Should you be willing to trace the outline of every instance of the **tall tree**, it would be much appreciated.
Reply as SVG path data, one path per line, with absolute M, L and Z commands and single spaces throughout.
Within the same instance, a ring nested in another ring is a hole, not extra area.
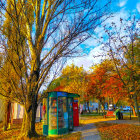
M 108 49 L 108 54 L 109 56 L 113 61 L 115 65 L 116 71 L 123 85 L 127 90 L 129 98 L 134 100 L 137 113 L 139 121 L 140 123 L 140 114 L 138 106 L 139 102 L 140 103 L 138 99 L 140 95 L 140 74 L 139 70 L 140 66 L 140 41 L 139 37 L 140 33 L 140 29 L 139 31 L 140 26 L 139 22 L 134 15 L 132 18 L 131 16 L 128 20 L 120 19 L 120 25 L 119 27 L 114 23 L 111 24 L 110 27 L 106 26 L 104 26 L 105 31 L 107 36 L 108 36 L 108 40 L 107 43 L 104 43 L 104 46 L 107 51 Z M 119 62 L 119 66 L 116 60 L 117 58 L 120 63 Z
M 1 44 L 10 63 L 20 80 L 20 84 L 21 90 L 20 94 L 16 89 L 15 93 L 16 99 L 24 106 L 25 110 L 25 119 L 24 119 L 22 135 L 25 135 L 31 137 L 36 135 L 35 128 L 35 118 L 38 101 L 40 101 L 38 98 L 38 93 L 44 82 L 48 78 L 51 71 L 54 67 L 59 61 L 63 61 L 67 57 L 74 56 L 77 51 L 76 47 L 88 38 L 90 37 L 90 33 L 106 18 L 101 18 L 105 15 L 107 15 L 108 10 L 108 6 L 111 0 L 106 0 L 108 1 L 101 6 L 100 0 L 91 1 L 89 0 L 82 0 L 78 1 L 70 0 L 32 0 L 34 1 L 28 0 L 21 1 L 19 0 L 1 0 L 0 6 L 1 8 L 2 17 L 4 20 L 4 24 L 0 25 L 0 29 L 4 35 L 5 39 Z

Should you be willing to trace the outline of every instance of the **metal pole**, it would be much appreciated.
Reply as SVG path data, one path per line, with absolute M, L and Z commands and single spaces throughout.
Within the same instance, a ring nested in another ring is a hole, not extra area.
M 130 121 L 131 119 L 131 106 L 130 108 Z

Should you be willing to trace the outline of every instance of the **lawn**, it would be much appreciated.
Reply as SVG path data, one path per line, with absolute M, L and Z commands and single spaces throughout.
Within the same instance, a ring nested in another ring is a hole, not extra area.
M 95 112 L 87 113 L 87 112 L 80 115 L 82 116 L 104 116 L 102 115 L 104 114 Z
M 65 135 L 61 135 L 57 137 L 53 138 L 55 137 L 43 136 L 43 134 L 42 123 L 36 123 L 36 130 L 39 135 L 40 136 L 36 138 L 32 138 L 32 140 L 36 139 L 39 140 L 47 140 L 45 139 L 52 140 L 80 140 L 81 136 L 81 132 L 71 133 Z M 9 140 L 13 139 L 17 139 L 20 133 L 20 131 L 21 125 L 17 124 L 19 125 L 12 125 L 11 128 L 6 131 L 3 131 L 2 127 L 2 123 L 0 123 L 0 140 L 9 139 Z M 20 140 L 27 140 L 27 138 L 23 138 L 21 139 L 20 137 Z
M 100 133 L 102 140 L 140 140 L 140 126 L 133 125 L 127 124 L 119 124 L 107 123 L 99 122 L 94 124 L 97 126 L 98 130 Z
M 88 115 L 80 115 L 80 125 L 84 125 L 92 123 L 100 122 L 103 121 L 116 120 L 116 118 L 115 117 L 111 117 L 105 118 L 103 116 L 97 115 L 90 115 L 86 114 Z

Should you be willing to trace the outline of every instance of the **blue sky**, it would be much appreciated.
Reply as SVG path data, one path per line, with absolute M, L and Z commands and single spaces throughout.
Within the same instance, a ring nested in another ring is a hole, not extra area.
M 86 48 L 83 53 L 87 56 L 75 58 L 70 59 L 67 64 L 69 65 L 69 64 L 73 63 L 78 66 L 83 66 L 85 70 L 89 70 L 89 66 L 90 68 L 93 64 L 100 63 L 101 59 L 105 59 L 105 57 L 98 57 L 94 58 L 93 55 L 98 55 L 103 53 L 103 51 L 101 49 L 102 45 L 101 44 L 99 45 L 97 41 L 94 39 L 93 38 L 95 37 L 99 38 L 99 37 L 103 36 L 104 33 L 103 26 L 102 24 L 101 26 L 97 27 L 95 31 L 96 31 L 96 35 L 93 35 L 93 37 L 85 41 L 81 46 L 81 48 Z M 104 22 L 106 23 L 103 24 L 109 24 L 113 21 L 114 22 L 119 26 L 120 18 L 124 18 L 126 19 L 131 15 L 129 14 L 133 15 L 134 14 L 138 16 L 136 17 L 140 19 L 140 0 L 115 0 L 115 2 L 111 8 L 114 12 L 114 17 L 111 18 Z
M 124 8 L 129 11 L 131 11 L 135 10 L 140 12 L 140 0 L 119 0 L 118 7 L 119 7 L 121 8 L 119 9 Z

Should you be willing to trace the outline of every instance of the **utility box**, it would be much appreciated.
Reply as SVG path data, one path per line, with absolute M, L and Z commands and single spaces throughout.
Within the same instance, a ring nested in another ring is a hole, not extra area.
M 78 102 L 73 102 L 73 126 L 79 126 L 79 115 Z
M 70 131 L 72 131 L 74 126 L 78 126 L 79 124 L 78 104 L 78 102 L 74 102 L 74 98 L 81 97 L 77 94 L 69 93 L 66 92 L 56 91 L 54 92 L 50 92 L 46 93 L 46 98 L 43 98 L 42 116 L 43 118 L 43 135 L 51 135 L 51 136 L 55 135 L 59 135 L 67 133 Z

